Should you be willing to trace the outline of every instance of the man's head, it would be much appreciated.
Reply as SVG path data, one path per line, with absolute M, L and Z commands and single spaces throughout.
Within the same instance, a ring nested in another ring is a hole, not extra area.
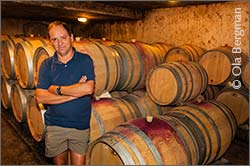
M 68 55 L 69 51 L 72 49 L 73 35 L 70 26 L 63 22 L 57 21 L 53 21 L 55 22 L 50 23 L 48 27 L 48 30 L 49 38 L 53 46 L 59 55 L 62 56 Z
M 50 39 L 50 35 L 49 32 L 52 28 L 60 25 L 64 27 L 64 29 L 69 33 L 67 34 L 72 35 L 73 34 L 71 28 L 72 27 L 64 22 L 58 21 L 53 21 L 55 22 L 51 22 L 48 26 L 48 34 Z

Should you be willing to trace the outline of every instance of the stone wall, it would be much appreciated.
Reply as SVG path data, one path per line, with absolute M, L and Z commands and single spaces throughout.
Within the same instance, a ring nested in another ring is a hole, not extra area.
M 13 35 L 19 35 L 28 36 L 32 35 L 37 36 L 42 36 L 46 37 L 47 35 L 47 26 L 49 22 L 45 21 L 36 21 L 24 19 L 19 19 L 7 18 L 9 19 L 2 18 L 1 23 L 1 32 L 2 34 Z
M 147 13 L 144 20 L 142 20 L 135 22 L 119 22 L 96 25 L 96 29 L 100 31 L 102 30 L 103 37 L 113 40 L 124 40 L 129 41 L 132 39 L 143 41 L 148 43 L 159 42 L 166 42 L 175 46 L 178 46 L 184 44 L 194 44 L 207 49 L 211 49 L 216 47 L 225 45 L 234 46 L 235 44 L 235 37 L 241 40 L 241 47 L 244 52 L 248 53 L 249 20 L 248 15 L 249 15 L 248 2 L 235 2 L 217 3 L 206 5 L 199 5 L 182 7 L 159 9 L 155 9 L 151 12 Z M 244 34 L 238 36 L 239 28 L 243 29 Z M 241 8 L 240 13 L 237 9 Z M 237 26 L 235 30 L 235 22 Z M 234 13 L 236 9 L 237 13 Z

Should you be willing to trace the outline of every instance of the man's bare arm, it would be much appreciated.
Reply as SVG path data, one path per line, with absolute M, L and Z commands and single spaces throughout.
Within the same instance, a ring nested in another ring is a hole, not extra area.
M 59 104 L 69 101 L 76 99 L 77 99 L 77 97 L 69 96 L 60 95 L 56 95 L 52 93 L 47 90 L 43 89 L 36 89 L 35 93 L 36 99 L 38 103 L 47 104 Z
M 79 81 L 78 83 L 66 86 L 61 86 L 61 91 L 63 97 L 65 95 L 68 96 L 81 97 L 87 95 L 91 95 L 93 93 L 94 89 L 94 81 L 92 80 L 88 81 L 81 82 Z M 56 94 L 56 88 L 58 88 L 58 86 L 56 85 L 51 85 L 49 88 L 49 92 L 51 92 L 55 94 Z

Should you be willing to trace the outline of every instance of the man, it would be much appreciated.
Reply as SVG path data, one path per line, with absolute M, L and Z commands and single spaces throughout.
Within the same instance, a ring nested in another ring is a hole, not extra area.
M 45 123 L 46 127 L 45 142 L 45 155 L 48 157 L 53 157 L 53 162 L 57 165 L 63 165 L 67 164 L 68 149 L 70 151 L 71 163 L 75 165 L 81 165 L 85 164 L 85 155 L 88 143 L 91 111 L 91 95 L 94 90 L 94 68 L 92 59 L 86 54 L 79 53 L 72 45 L 73 39 L 73 34 L 71 33 L 70 26 L 62 22 L 56 21 L 49 24 L 48 28 L 49 38 L 53 46 L 56 51 L 53 56 L 45 60 L 42 64 L 39 71 L 39 78 L 36 91 L 36 98 L 38 103 L 47 104 L 47 110 L 45 114 Z

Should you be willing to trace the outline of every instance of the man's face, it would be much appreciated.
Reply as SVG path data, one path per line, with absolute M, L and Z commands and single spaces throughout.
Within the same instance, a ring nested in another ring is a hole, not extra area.
M 62 25 L 60 25 L 53 27 L 49 32 L 50 40 L 54 48 L 57 52 L 58 55 L 62 56 L 66 56 L 69 52 L 72 46 L 73 36 L 70 36 L 66 30 Z

